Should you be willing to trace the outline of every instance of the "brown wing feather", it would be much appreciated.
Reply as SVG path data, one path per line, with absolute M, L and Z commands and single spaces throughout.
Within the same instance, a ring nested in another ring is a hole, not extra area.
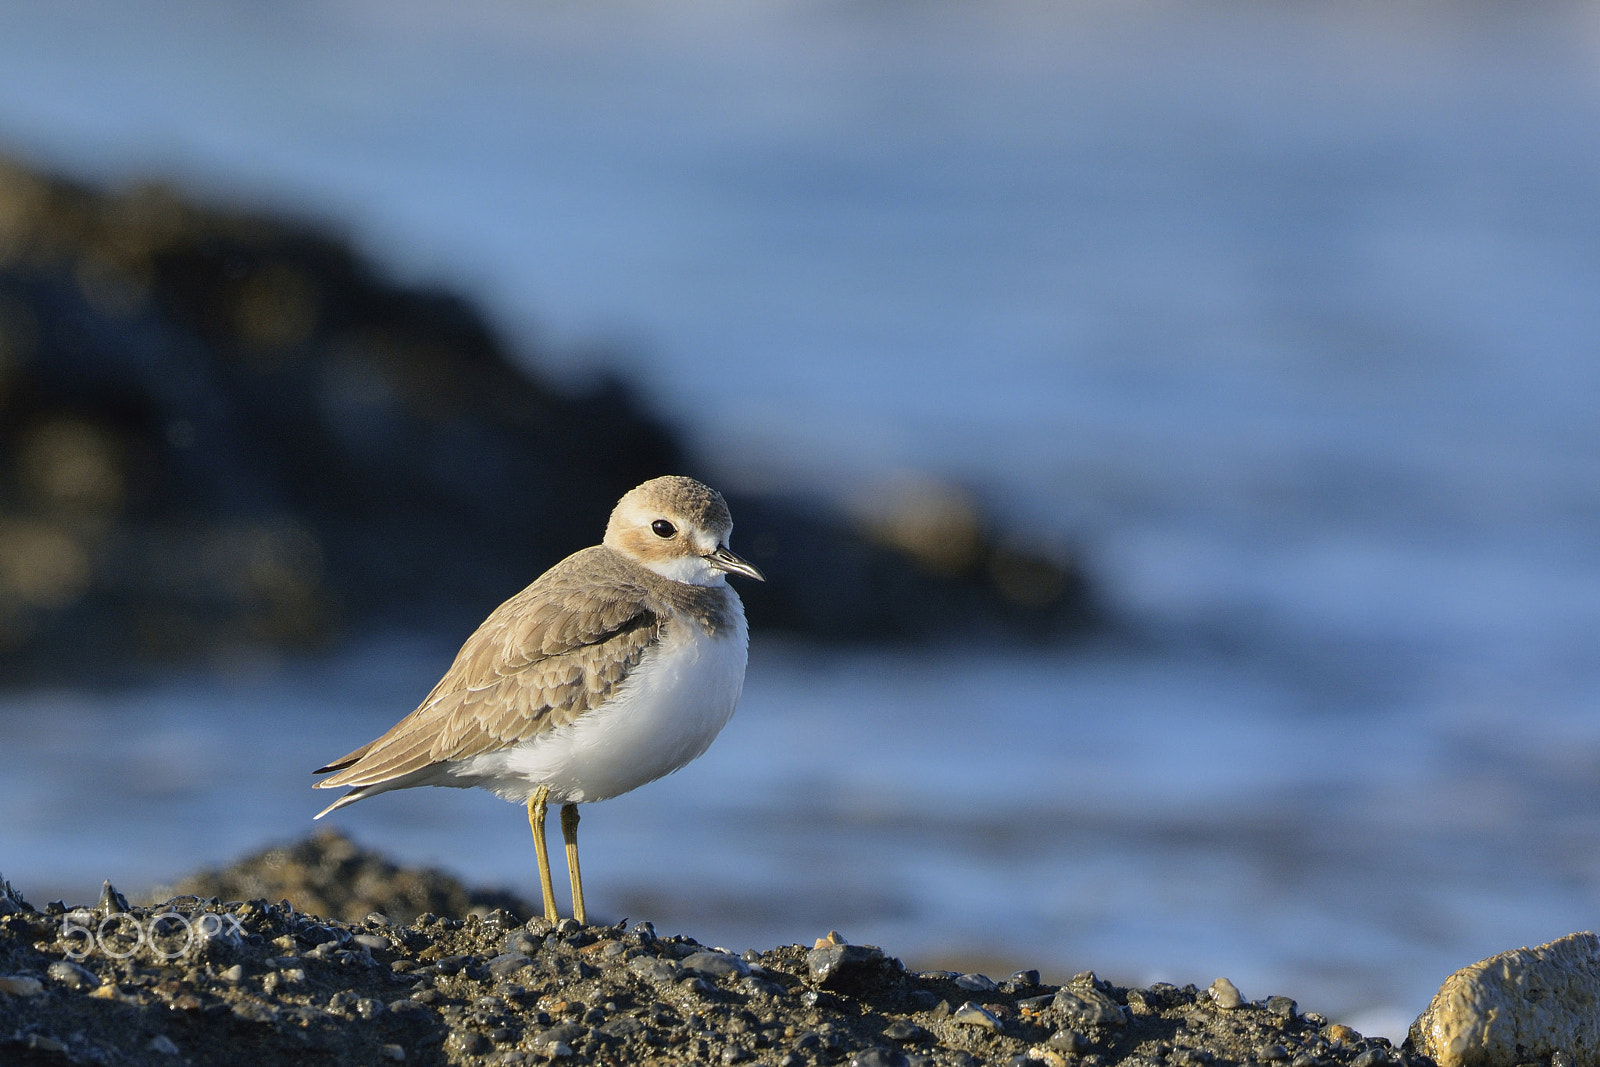
M 555 726 L 564 725 L 607 700 L 659 636 L 660 624 L 647 592 L 621 567 L 607 566 L 609 549 L 589 549 L 568 558 L 494 611 L 460 649 L 451 667 L 418 708 L 376 740 L 323 769 L 339 771 L 316 786 L 364 788 L 408 774 L 438 762 L 461 759 L 517 744 Z

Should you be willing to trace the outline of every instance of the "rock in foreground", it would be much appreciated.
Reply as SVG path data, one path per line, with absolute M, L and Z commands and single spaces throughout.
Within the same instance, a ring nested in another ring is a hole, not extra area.
M 1600 938 L 1588 932 L 1572 934 L 1540 946 L 1504 952 L 1461 969 L 1450 976 L 1411 1029 L 1408 1043 L 1435 1058 L 1441 1067 L 1507 1067 L 1526 1062 L 1552 1062 L 1558 1054 L 1569 1067 L 1593 1067 L 1600 1062 Z
M 737 956 L 681 936 L 661 937 L 647 924 L 581 927 L 569 919 L 556 926 L 500 910 L 462 920 L 426 914 L 403 926 L 377 913 L 356 924 L 304 914 L 285 901 L 177 898 L 153 908 L 131 907 L 109 887 L 95 908 L 34 910 L 9 891 L 0 900 L 0 1062 L 174 1064 L 764 1064 L 776 1067 L 973 1067 L 978 1064 L 1100 1067 L 1226 1064 L 1379 1067 L 1430 1063 L 1306 1012 L 1284 997 L 1248 1002 L 1229 984 L 1120 988 L 1085 972 L 1058 988 L 1029 970 L 996 982 L 982 975 L 910 971 L 875 947 L 847 945 L 837 937 Z

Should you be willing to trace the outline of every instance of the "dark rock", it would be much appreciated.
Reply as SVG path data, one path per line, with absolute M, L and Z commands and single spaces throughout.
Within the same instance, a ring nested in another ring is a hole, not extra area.
M 1128 1023 L 1127 1012 L 1104 993 L 1095 988 L 1062 988 L 1056 993 L 1051 1003 L 1051 1010 L 1063 1023 L 1075 1027 L 1107 1026 L 1120 1027 Z
M 47 970 L 47 975 L 52 981 L 76 990 L 92 990 L 101 986 L 101 979 L 92 971 L 72 961 L 62 960 L 50 964 Z
M 824 989 L 850 990 L 859 988 L 899 969 L 898 961 L 886 956 L 879 947 L 823 942 L 808 952 L 806 958 L 809 974 L 814 983 Z
M 1295 1017 L 1298 1006 L 1294 1000 L 1285 996 L 1273 996 L 1266 999 L 1265 1006 L 1268 1011 L 1277 1016 L 1287 1019 Z
M 462 635 L 551 563 L 597 540 L 616 498 L 650 476 L 698 470 L 679 438 L 615 379 L 578 392 L 558 390 L 514 363 L 478 311 L 456 295 L 393 284 L 337 237 L 301 223 L 197 206 L 156 185 L 107 194 L 0 162 L 0 554 L 14 563 L 0 571 L 0 682 L 60 675 L 119 679 L 165 663 L 222 658 L 257 647 L 319 649 L 358 628 L 425 621 Z M 900 500 L 864 528 L 808 501 L 731 493 L 742 551 L 767 572 L 769 582 L 745 591 L 752 625 L 839 640 L 929 640 L 947 633 L 937 620 L 959 613 L 967 635 L 986 630 L 1033 639 L 1072 632 L 1095 617 L 1082 574 L 1073 563 L 1014 546 L 953 489 Z
M 684 958 L 680 963 L 683 970 L 714 980 L 731 976 L 741 977 L 748 976 L 751 972 L 749 965 L 736 956 L 727 953 L 713 952 L 696 952 Z

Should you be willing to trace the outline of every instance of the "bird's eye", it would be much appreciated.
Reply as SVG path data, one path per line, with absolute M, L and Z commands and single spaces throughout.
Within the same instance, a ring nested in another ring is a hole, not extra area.
M 652 531 L 661 538 L 670 538 L 675 535 L 677 531 L 675 526 L 670 522 L 664 519 L 658 519 L 652 522 L 651 527 Z

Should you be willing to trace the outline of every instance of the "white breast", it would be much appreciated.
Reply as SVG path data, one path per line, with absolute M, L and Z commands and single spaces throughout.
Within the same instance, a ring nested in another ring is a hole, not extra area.
M 621 685 L 613 699 L 564 726 L 546 732 L 514 747 L 449 764 L 446 771 L 455 781 L 436 784 L 481 785 L 509 800 L 524 802 L 539 785 L 548 786 L 551 803 L 599 801 L 616 796 L 677 770 L 702 754 L 731 717 L 741 693 L 747 661 L 747 629 L 740 601 L 731 595 L 731 623 L 712 638 L 686 619 L 669 625 L 660 644 L 652 648 Z

